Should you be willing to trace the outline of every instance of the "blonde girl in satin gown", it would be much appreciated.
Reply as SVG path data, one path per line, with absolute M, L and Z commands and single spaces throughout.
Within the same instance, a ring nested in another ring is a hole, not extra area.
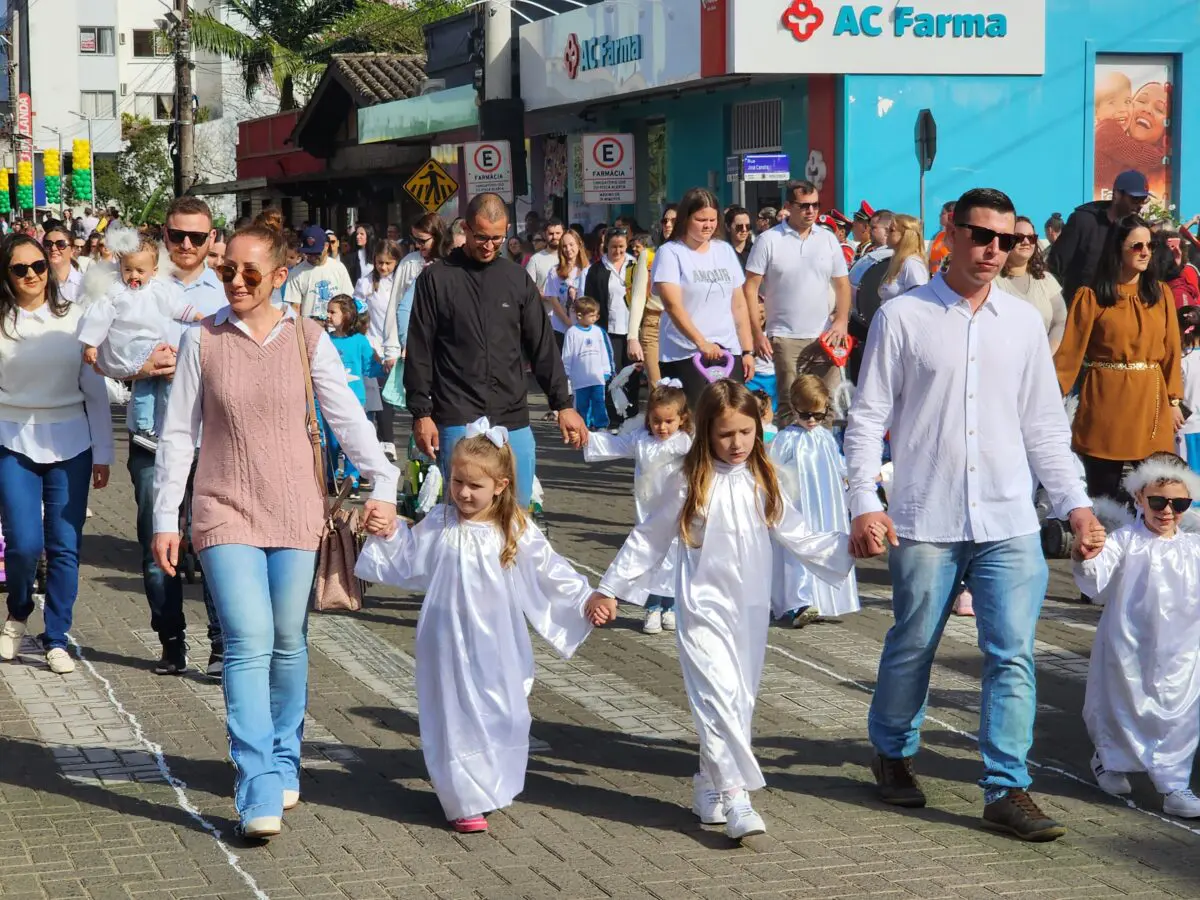
M 654 512 L 635 528 L 610 566 L 587 610 L 593 624 L 601 625 L 615 618 L 616 597 L 637 597 L 646 578 L 653 578 L 669 554 L 675 554 L 677 637 L 685 686 L 700 743 L 699 771 L 695 777 L 693 810 L 705 824 L 725 824 L 727 834 L 734 839 L 765 832 L 765 824 L 751 804 L 748 792 L 766 784 L 751 748 L 751 721 L 764 661 L 771 610 L 772 563 L 775 552 L 790 554 L 821 579 L 840 584 L 852 567 L 847 536 L 842 532 L 814 533 L 781 493 L 776 474 L 765 453 L 757 400 L 743 385 L 724 379 L 707 387 L 697 402 L 695 438 L 679 475 L 664 489 Z
M 531 719 L 527 698 L 533 684 L 534 662 L 527 622 L 564 657 L 570 657 L 592 630 L 583 610 L 592 588 L 549 544 L 516 503 L 514 460 L 505 427 L 491 427 L 486 418 L 467 426 L 467 437 L 454 446 L 446 504 L 435 507 L 421 522 L 411 527 L 402 522 L 390 538 L 369 537 L 355 571 L 361 579 L 425 593 L 416 630 L 416 677 L 421 745 L 430 780 L 452 828 L 461 834 L 487 831 L 485 813 L 508 806 L 523 789 L 528 756 Z

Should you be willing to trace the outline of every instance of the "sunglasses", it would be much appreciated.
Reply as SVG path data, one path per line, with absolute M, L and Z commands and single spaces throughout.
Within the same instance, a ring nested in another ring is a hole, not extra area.
M 198 247 L 206 243 L 209 237 L 209 232 L 197 232 L 168 228 L 167 233 L 169 242 L 173 244 L 182 245 L 185 239 L 189 239 L 193 247 Z
M 1016 244 L 1018 236 L 1014 234 L 998 232 L 984 227 L 965 223 L 955 223 L 956 227 L 966 229 L 970 232 L 971 241 L 975 246 L 984 247 L 990 245 L 993 241 L 997 241 L 999 249 L 1003 252 L 1010 252 Z
M 476 243 L 486 245 L 495 246 L 503 244 L 507 240 L 506 236 L 485 236 L 476 234 L 472 232 L 473 237 Z
M 607 230 L 605 233 L 607 237 L 621 237 L 629 235 L 628 229 L 621 227 L 614 227 Z
M 39 276 L 44 275 L 48 269 L 48 262 L 42 258 L 29 264 L 17 263 L 10 264 L 9 268 L 10 272 L 18 278 L 23 278 L 27 276 L 30 271 Z
M 790 205 L 799 211 L 814 211 L 818 210 L 820 206 L 819 202 L 794 202 Z
M 1139 241 L 1126 246 L 1125 249 L 1139 254 L 1147 251 L 1150 249 L 1150 245 L 1146 242 Z
M 243 280 L 247 288 L 253 290 L 261 284 L 265 277 L 264 273 L 254 268 L 241 268 L 241 272 Z M 226 284 L 231 284 L 240 272 L 238 266 L 231 264 L 224 264 L 216 268 L 216 272 L 220 280 Z
M 736 224 L 732 227 L 734 231 L 747 231 L 751 228 L 749 224 Z
M 1187 511 L 1191 506 L 1194 501 L 1190 498 L 1168 498 L 1161 496 L 1146 496 L 1146 503 L 1151 510 L 1157 512 L 1162 512 L 1169 505 L 1176 515 L 1181 515 Z
M 428 235 L 423 237 L 414 233 L 411 236 L 411 241 L 418 246 L 425 246 L 433 242 L 433 235 Z
M 795 413 L 796 417 L 803 421 L 812 421 L 817 422 L 825 420 L 827 417 L 828 412 L 824 410 L 819 412 L 805 411 Z
M 1027 244 L 1032 245 L 1036 244 L 1038 237 L 1036 233 L 1032 234 L 1020 234 L 1016 235 L 1016 244 Z
M 52 249 L 64 250 L 73 245 L 66 240 L 58 239 L 60 240 L 46 240 L 43 245 L 45 249 L 49 250 Z

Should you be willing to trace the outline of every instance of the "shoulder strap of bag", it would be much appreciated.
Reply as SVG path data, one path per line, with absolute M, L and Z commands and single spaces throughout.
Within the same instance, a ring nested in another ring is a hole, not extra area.
M 325 470 L 321 442 L 321 435 L 317 417 L 310 359 L 303 329 L 303 319 L 296 315 L 294 320 L 304 377 L 306 397 L 306 426 L 313 449 L 315 478 L 324 504 L 326 523 L 331 524 L 333 519 L 342 508 L 352 488 L 350 479 L 344 479 L 334 502 L 330 504 L 327 494 L 324 474 Z

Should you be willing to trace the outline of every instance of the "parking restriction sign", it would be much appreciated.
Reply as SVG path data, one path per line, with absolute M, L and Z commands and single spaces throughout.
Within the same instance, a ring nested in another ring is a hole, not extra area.
M 496 193 L 509 203 L 514 201 L 511 147 L 507 140 L 492 140 L 490 141 L 465 143 L 463 147 L 464 165 L 468 195 L 472 197 L 480 193 L 489 192 Z
M 584 134 L 582 140 L 584 203 L 624 204 L 636 202 L 636 184 L 634 154 L 634 139 L 632 134 Z

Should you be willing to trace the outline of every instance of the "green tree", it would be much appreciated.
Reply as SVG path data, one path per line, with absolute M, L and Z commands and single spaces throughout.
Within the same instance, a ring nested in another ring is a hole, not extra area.
M 241 64 L 243 84 L 247 100 L 266 82 L 272 82 L 279 94 L 281 111 L 297 108 L 297 94 L 309 94 L 334 54 L 360 52 L 424 53 L 423 25 L 463 10 L 469 0 L 416 0 L 400 6 L 386 0 L 219 0 L 211 10 L 192 16 L 192 40 L 195 46 L 224 56 Z M 233 15 L 243 20 L 233 25 L 224 20 Z M 249 26 L 243 32 L 242 21 Z
M 149 221 L 162 222 L 171 194 L 173 167 L 167 143 L 167 127 L 124 113 L 122 117 L 122 138 L 126 142 L 124 150 L 110 157 L 97 157 L 94 175 L 97 201 L 106 205 L 116 205 L 127 222 Z

